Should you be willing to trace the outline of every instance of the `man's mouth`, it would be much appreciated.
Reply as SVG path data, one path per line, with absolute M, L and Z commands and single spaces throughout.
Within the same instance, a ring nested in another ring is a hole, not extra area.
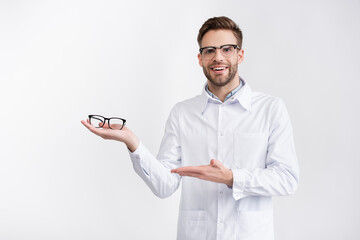
M 220 72 L 224 71 L 229 67 L 223 66 L 216 66 L 209 68 L 215 72 Z

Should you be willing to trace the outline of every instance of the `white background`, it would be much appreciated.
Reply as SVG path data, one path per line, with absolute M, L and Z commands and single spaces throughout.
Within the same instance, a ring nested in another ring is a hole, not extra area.
M 125 117 L 129 126 L 153 153 L 157 154 L 168 113 L 175 103 L 201 93 L 205 79 L 197 61 L 197 31 L 208 17 L 226 15 L 239 24 L 244 34 L 245 62 L 239 66 L 240 74 L 253 89 L 281 97 L 285 101 L 292 120 L 301 176 L 299 188 L 294 196 L 274 198 L 276 240 L 324 239 L 359 239 L 360 206 L 359 100 L 360 54 L 360 0 L 317 1 L 139 1 L 10 1 L 0 0 L 0 127 L 0 240 L 37 239 L 175 239 L 180 191 L 164 200 L 156 198 L 133 170 L 126 148 L 121 143 L 104 140 L 90 133 L 79 122 L 90 114 Z

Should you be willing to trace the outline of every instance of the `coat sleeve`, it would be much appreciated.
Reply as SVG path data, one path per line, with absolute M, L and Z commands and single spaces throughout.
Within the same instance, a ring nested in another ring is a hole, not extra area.
M 171 173 L 171 169 L 180 167 L 181 163 L 181 150 L 179 136 L 177 111 L 175 106 L 172 110 L 166 124 L 165 131 L 158 156 L 156 157 L 150 153 L 141 141 L 138 147 L 134 152 L 129 152 L 133 165 L 135 171 L 145 182 L 157 197 L 164 198 L 169 196 L 176 191 L 180 183 L 181 177 L 174 173 Z

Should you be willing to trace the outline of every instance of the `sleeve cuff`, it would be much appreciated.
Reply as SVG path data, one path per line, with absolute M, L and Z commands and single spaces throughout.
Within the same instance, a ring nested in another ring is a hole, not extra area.
M 146 156 L 148 153 L 148 152 L 144 145 L 140 142 L 138 147 L 137 148 L 134 152 L 131 152 L 129 149 L 128 151 L 133 164 L 134 169 L 137 173 L 142 175 L 141 173 L 146 174 L 144 175 L 149 176 L 149 172 L 150 164 L 146 159 L 147 159 Z
M 247 175 L 245 170 L 243 169 L 232 169 L 233 173 L 233 186 L 232 188 L 233 192 L 233 196 L 235 200 L 238 200 L 247 196 L 249 196 L 243 192 L 245 191 L 246 175 Z

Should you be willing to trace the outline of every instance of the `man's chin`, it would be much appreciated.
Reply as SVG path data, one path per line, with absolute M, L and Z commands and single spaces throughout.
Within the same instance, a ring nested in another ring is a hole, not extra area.
M 209 79 L 209 80 L 212 84 L 213 85 L 217 87 L 221 87 L 225 86 L 230 82 L 232 81 L 229 79 Z

